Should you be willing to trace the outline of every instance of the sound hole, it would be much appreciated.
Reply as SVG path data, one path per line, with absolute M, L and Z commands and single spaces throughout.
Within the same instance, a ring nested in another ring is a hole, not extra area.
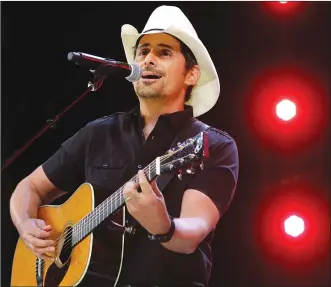
M 61 268 L 62 266 L 66 264 L 70 257 L 72 252 L 72 228 L 73 227 L 69 226 L 63 232 L 61 240 L 59 241 L 57 249 L 58 249 L 58 255 L 56 261 L 55 261 L 57 266 Z

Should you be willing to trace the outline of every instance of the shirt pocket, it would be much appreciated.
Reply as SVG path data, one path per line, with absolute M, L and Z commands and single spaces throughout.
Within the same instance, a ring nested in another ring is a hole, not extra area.
M 110 193 L 114 192 L 126 183 L 125 182 L 129 180 L 128 175 L 129 160 L 124 157 L 111 161 L 109 160 L 103 160 L 97 159 L 93 160 L 88 164 L 87 171 L 87 175 L 86 177 L 88 182 L 89 182 L 94 186 L 100 187 L 106 189 L 110 191 Z

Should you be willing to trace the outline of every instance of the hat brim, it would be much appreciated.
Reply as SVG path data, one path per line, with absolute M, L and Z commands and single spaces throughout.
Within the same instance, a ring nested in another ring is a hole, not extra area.
M 220 88 L 218 76 L 214 65 L 206 48 L 196 35 L 192 35 L 186 31 L 185 32 L 173 25 L 162 31 L 153 30 L 146 33 L 138 33 L 137 29 L 131 25 L 127 24 L 122 26 L 121 36 L 127 61 L 130 65 L 134 60 L 134 48 L 139 37 L 146 34 L 165 33 L 175 36 L 183 42 L 190 48 L 196 59 L 200 68 L 200 79 L 192 91 L 191 99 L 186 104 L 193 106 L 193 112 L 195 117 L 202 115 L 211 109 L 217 101 L 220 93 Z

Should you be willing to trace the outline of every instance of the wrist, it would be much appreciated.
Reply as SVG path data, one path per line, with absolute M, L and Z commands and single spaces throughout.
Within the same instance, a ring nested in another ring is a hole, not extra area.
M 168 227 L 165 232 L 162 232 L 153 234 L 148 232 L 148 237 L 150 240 L 157 241 L 162 243 L 170 241 L 175 231 L 175 223 L 173 218 L 169 216 L 169 223 Z
M 161 223 L 160 223 L 152 229 L 152 228 L 149 230 L 147 230 L 149 234 L 155 235 L 160 234 L 167 234 L 171 227 L 171 217 L 168 215 L 165 220 Z
M 14 224 L 19 232 L 20 232 L 21 229 L 23 224 L 29 219 L 31 219 L 27 216 L 21 218 L 17 218 L 13 219 Z

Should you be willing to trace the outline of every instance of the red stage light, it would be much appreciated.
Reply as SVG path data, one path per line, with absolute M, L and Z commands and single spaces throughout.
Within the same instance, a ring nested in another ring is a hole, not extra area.
M 303 233 L 305 229 L 305 226 L 304 221 L 302 218 L 295 215 L 293 215 L 289 217 L 284 221 L 284 229 L 287 234 L 293 237 L 297 237 Z
M 287 68 L 266 71 L 252 82 L 250 91 L 244 106 L 247 113 L 244 122 L 253 134 L 253 139 L 258 139 L 265 147 L 271 147 L 277 151 L 295 153 L 300 153 L 307 148 L 311 148 L 311 144 L 317 145 L 318 141 L 322 139 L 329 121 L 329 101 L 327 87 L 320 78 L 305 74 L 297 69 Z
M 265 8 L 271 12 L 280 16 L 287 16 L 292 15 L 302 9 L 305 3 L 298 1 L 263 1 Z
M 305 182 L 300 183 L 295 183 L 288 185 L 277 185 L 268 187 L 264 191 L 266 194 L 259 203 L 255 226 L 258 246 L 267 259 L 278 263 L 285 268 L 295 268 L 301 266 L 310 266 L 322 261 L 329 253 L 330 246 L 329 245 L 330 236 L 329 223 L 329 206 L 327 202 L 319 189 L 310 185 Z
M 279 118 L 285 121 L 288 121 L 292 119 L 296 114 L 296 105 L 291 101 L 287 99 L 280 101 L 276 106 L 276 113 Z

